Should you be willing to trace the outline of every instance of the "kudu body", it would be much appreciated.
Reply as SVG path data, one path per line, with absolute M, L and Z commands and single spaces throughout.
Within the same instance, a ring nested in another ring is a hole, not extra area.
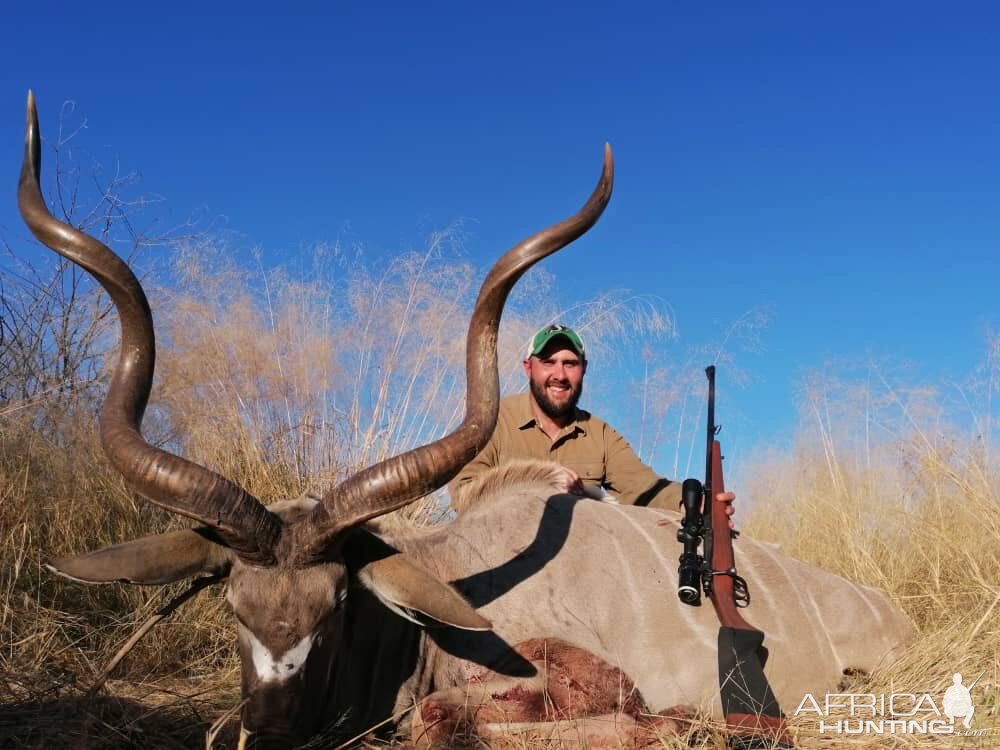
M 87 269 L 110 293 L 122 322 L 121 352 L 101 417 L 102 443 L 112 463 L 146 500 L 199 522 L 198 528 L 153 536 L 49 563 L 49 569 L 79 581 L 160 584 L 200 574 L 227 575 L 226 595 L 237 622 L 244 699 L 243 724 L 256 746 L 286 747 L 311 736 L 346 713 L 349 726 L 362 729 L 422 700 L 421 706 L 458 706 L 461 695 L 476 694 L 480 704 L 539 689 L 538 662 L 511 647 L 551 639 L 594 658 L 586 672 L 602 667 L 638 689 L 653 712 L 678 704 L 711 707 L 717 694 L 714 635 L 718 626 L 711 608 L 684 607 L 676 601 L 676 514 L 582 499 L 558 493 L 548 464 L 505 469 L 480 485 L 479 500 L 447 526 L 405 533 L 380 533 L 376 519 L 446 484 L 489 438 L 497 417 L 496 336 L 504 301 L 515 281 L 533 264 L 579 237 L 597 220 L 611 195 L 612 165 L 608 149 L 598 187 L 578 214 L 522 242 L 499 260 L 485 280 L 469 326 L 467 414 L 460 427 L 440 440 L 362 471 L 320 496 L 267 506 L 211 471 L 147 444 L 138 431 L 153 375 L 154 345 L 152 321 L 143 292 L 128 267 L 105 246 L 50 217 L 38 187 L 39 143 L 33 99 L 29 96 L 27 136 L 18 203 L 27 224 L 43 243 Z M 773 655 L 767 672 L 781 701 L 834 686 L 844 668 L 870 669 L 898 643 L 906 624 L 885 596 L 781 555 L 773 548 L 744 538 L 740 543 L 740 566 L 754 589 L 753 623 L 765 630 Z M 433 735 L 434 716 L 418 709 L 414 724 Z M 590 675 L 564 674 L 567 684 Z
M 444 629 L 419 635 L 424 672 L 433 682 L 383 686 L 386 693 L 396 695 L 395 709 L 449 685 L 461 685 L 476 664 L 501 662 L 507 645 L 542 638 L 565 640 L 623 671 L 654 714 L 679 705 L 699 707 L 719 716 L 716 640 L 719 624 L 711 606 L 689 607 L 677 602 L 677 533 L 680 513 L 583 499 L 560 493 L 560 476 L 547 464 L 501 467 L 485 480 L 496 488 L 479 493 L 477 502 L 451 524 L 424 532 L 382 536 L 385 541 L 458 590 L 494 627 L 486 633 Z M 769 679 L 781 703 L 795 707 L 807 692 L 818 694 L 834 688 L 847 670 L 868 670 L 889 663 L 911 629 L 906 619 L 883 591 L 858 585 L 781 553 L 778 548 L 743 536 L 738 543 L 739 564 L 753 591 L 753 622 L 767 634 Z

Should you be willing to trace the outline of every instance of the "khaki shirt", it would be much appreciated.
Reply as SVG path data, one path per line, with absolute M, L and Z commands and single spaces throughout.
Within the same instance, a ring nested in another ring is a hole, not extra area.
M 517 458 L 531 458 L 554 461 L 575 471 L 586 486 L 605 488 L 622 504 L 637 504 L 677 510 L 681 499 L 681 484 L 660 477 L 635 454 L 625 439 L 612 426 L 581 409 L 576 409 L 575 419 L 552 440 L 537 424 L 531 406 L 528 392 L 507 396 L 501 400 L 497 425 L 489 442 L 449 485 L 450 496 L 457 498 L 466 484 L 485 471 Z

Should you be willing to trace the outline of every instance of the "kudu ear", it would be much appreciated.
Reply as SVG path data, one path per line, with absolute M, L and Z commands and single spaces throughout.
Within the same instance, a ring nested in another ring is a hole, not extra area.
M 45 567 L 55 573 L 83 583 L 123 582 L 147 585 L 166 584 L 201 574 L 224 575 L 231 565 L 232 554 L 228 548 L 213 540 L 211 529 L 195 528 L 149 536 L 111 546 L 94 552 L 47 561 Z
M 344 545 L 344 558 L 348 568 L 364 587 L 373 593 L 388 607 L 401 616 L 420 625 L 424 625 L 406 612 L 415 611 L 441 623 L 467 630 L 491 630 L 493 625 L 482 616 L 451 587 L 438 580 L 399 551 L 364 529 L 358 528 L 351 531 Z

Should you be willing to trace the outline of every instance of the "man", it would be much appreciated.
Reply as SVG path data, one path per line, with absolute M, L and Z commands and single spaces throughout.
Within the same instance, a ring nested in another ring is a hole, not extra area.
M 501 401 L 497 426 L 489 442 L 448 486 L 454 504 L 465 486 L 484 471 L 517 458 L 534 458 L 555 461 L 563 467 L 566 491 L 583 496 L 586 489 L 604 488 L 620 503 L 677 509 L 681 499 L 681 483 L 662 478 L 640 460 L 623 437 L 610 425 L 577 406 L 582 391 L 587 362 L 584 345 L 579 335 L 567 326 L 556 324 L 540 329 L 533 337 L 523 365 L 529 381 L 529 392 L 508 396 Z M 715 500 L 726 503 L 726 514 L 732 515 L 733 493 L 720 493 Z

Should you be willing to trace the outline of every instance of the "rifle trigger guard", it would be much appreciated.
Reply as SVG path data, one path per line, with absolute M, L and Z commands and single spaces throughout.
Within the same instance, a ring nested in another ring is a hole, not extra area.
M 706 583 L 706 590 L 711 589 L 711 581 L 713 577 L 722 575 L 729 576 L 733 581 L 733 596 L 735 604 L 737 608 L 744 608 L 749 606 L 751 599 L 748 585 L 745 579 L 738 575 L 735 567 L 727 570 L 712 570 L 708 572 L 708 579 Z

